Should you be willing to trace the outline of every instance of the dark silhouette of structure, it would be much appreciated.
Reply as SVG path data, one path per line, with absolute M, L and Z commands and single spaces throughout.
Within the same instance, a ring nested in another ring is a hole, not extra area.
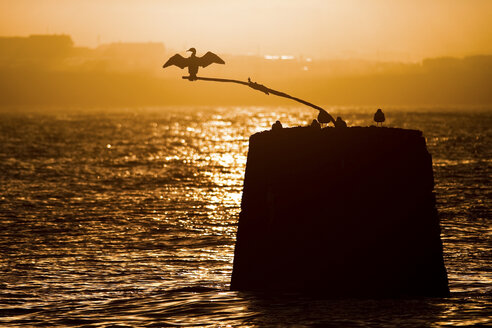
M 334 124 L 336 128 L 346 128 L 347 126 L 346 122 L 340 117 L 337 117 L 337 118 Z
M 231 283 L 231 290 L 316 293 L 326 297 L 444 297 L 449 295 L 447 275 L 444 264 L 439 222 L 435 202 L 432 160 L 420 131 L 391 128 L 377 129 L 366 127 L 328 128 L 316 131 L 310 127 L 284 128 L 278 132 L 266 131 L 252 135 L 250 139 Z M 319 184 L 320 176 L 329 176 L 327 183 Z
M 380 122 L 382 127 L 382 124 L 385 120 L 385 116 L 381 109 L 379 108 L 374 115 L 374 120 L 378 126 L 378 122 L 379 124 Z
M 283 92 L 272 89 L 265 86 L 261 84 L 254 82 L 249 78 L 247 82 L 233 79 L 216 78 L 204 77 L 196 77 L 192 78 L 189 76 L 184 76 L 181 78 L 191 80 L 198 80 L 216 82 L 234 83 L 248 86 L 253 89 L 260 91 L 268 95 L 272 94 L 281 97 L 287 98 L 303 104 L 313 108 L 319 111 L 323 116 L 324 120 L 335 123 L 335 119 L 327 112 L 322 108 L 316 105 L 299 98 L 290 95 Z
M 187 78 L 191 81 L 197 80 L 197 75 L 199 67 L 206 67 L 213 63 L 222 64 L 226 64 L 220 57 L 213 53 L 209 51 L 204 56 L 200 57 L 196 56 L 196 48 L 191 48 L 186 51 L 191 52 L 191 57 L 185 58 L 178 54 L 176 54 L 169 59 L 163 66 L 163 68 L 174 65 L 179 67 L 182 69 L 188 66 L 189 78 Z

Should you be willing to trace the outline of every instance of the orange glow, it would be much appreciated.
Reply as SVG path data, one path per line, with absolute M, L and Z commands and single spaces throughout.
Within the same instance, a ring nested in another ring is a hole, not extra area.
M 78 0 L 10 1 L 0 0 L 0 105 L 78 104 L 83 105 L 281 105 L 292 103 L 234 85 L 220 85 L 200 82 L 190 83 L 180 78 L 187 73 L 176 66 L 161 69 L 166 60 L 176 53 L 187 56 L 186 49 L 196 47 L 199 57 L 211 50 L 225 60 L 226 65 L 211 65 L 200 71 L 199 76 L 250 80 L 320 105 L 396 105 L 491 104 L 492 98 L 490 93 L 492 53 L 492 1 L 486 0 L 370 0 L 240 0 L 236 1 L 162 0 Z
M 334 0 L 330 1 L 316 0 L 251 0 L 237 1 L 215 0 L 208 1 L 190 0 L 177 1 L 145 0 L 140 1 L 126 0 L 97 1 L 93 0 L 46 0 L 42 1 L 20 0 L 13 1 L 1 0 L 0 5 L 0 35 L 59 34 L 70 34 L 77 45 L 90 46 L 118 41 L 131 42 L 164 42 L 167 48 L 183 50 L 193 46 L 199 49 L 209 49 L 219 53 L 300 56 L 339 58 L 358 58 L 388 60 L 420 60 L 425 57 L 442 56 L 461 56 L 492 52 L 492 18 L 492 1 L 486 0 L 398 0 Z

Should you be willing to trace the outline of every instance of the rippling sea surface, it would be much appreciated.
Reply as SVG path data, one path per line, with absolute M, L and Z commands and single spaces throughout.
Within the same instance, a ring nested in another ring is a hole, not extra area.
M 285 126 L 305 125 L 317 115 L 307 108 L 241 107 L 210 108 L 30 109 L 0 109 L 0 326 L 103 327 L 232 326 L 305 326 L 350 327 L 483 326 L 492 325 L 492 231 L 491 227 L 492 171 L 492 110 L 385 108 L 388 126 L 423 130 L 433 160 L 444 253 L 452 296 L 446 299 L 386 300 L 334 300 L 293 295 L 269 295 L 229 291 L 235 239 L 250 134 L 267 129 L 279 118 Z M 330 113 L 341 116 L 351 125 L 370 125 L 375 108 L 331 108 Z

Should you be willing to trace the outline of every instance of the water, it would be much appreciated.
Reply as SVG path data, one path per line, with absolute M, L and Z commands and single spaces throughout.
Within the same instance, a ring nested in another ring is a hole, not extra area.
M 446 299 L 393 300 L 330 300 L 291 295 L 274 296 L 228 291 L 249 137 L 253 133 L 266 129 L 278 118 L 287 126 L 306 124 L 317 114 L 307 108 L 221 108 L 68 109 L 0 110 L 0 326 L 100 327 L 228 326 L 290 326 L 372 327 L 459 326 L 492 324 L 492 273 L 490 212 L 492 195 L 492 110 L 463 111 L 444 109 L 386 109 L 387 126 L 422 129 L 433 158 L 445 260 L 453 297 Z M 333 108 L 330 113 L 344 117 L 350 125 L 371 125 L 374 109 L 354 108 Z

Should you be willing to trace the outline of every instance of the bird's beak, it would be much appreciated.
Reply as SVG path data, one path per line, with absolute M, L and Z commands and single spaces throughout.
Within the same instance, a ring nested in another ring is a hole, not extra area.
M 186 51 L 188 52 L 192 52 L 192 48 L 191 48 Z

